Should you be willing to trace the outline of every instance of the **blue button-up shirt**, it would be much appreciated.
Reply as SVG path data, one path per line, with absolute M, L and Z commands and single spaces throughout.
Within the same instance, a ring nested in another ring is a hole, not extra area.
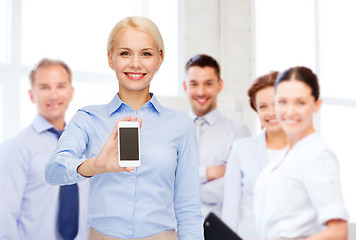
M 90 206 L 89 215 L 91 227 L 104 234 L 113 237 L 130 239 L 148 237 L 172 229 L 177 229 L 179 239 L 203 240 L 203 219 L 201 211 L 195 127 L 193 121 L 184 113 L 160 105 L 155 96 L 141 107 L 137 112 L 115 95 L 112 101 L 105 105 L 90 106 L 80 109 L 67 126 L 61 137 L 57 150 L 47 164 L 46 169 L 46 180 L 53 184 L 67 184 L 77 182 L 85 178 L 77 173 L 78 166 L 83 162 L 82 158 L 84 154 L 86 159 L 96 157 L 108 138 L 113 129 L 118 118 L 123 118 L 127 115 L 142 118 L 143 122 L 140 133 L 141 149 L 141 166 L 136 168 L 134 172 L 121 172 L 100 174 L 92 177 L 90 187 Z
M 49 122 L 39 115 L 37 115 L 31 125 L 20 131 L 2 143 L 0 145 L 0 239 L 23 240 L 58 240 L 62 239 L 57 230 L 57 220 L 59 196 L 59 187 L 48 184 L 45 179 L 44 168 L 49 157 L 54 153 L 58 140 L 56 135 L 48 130 L 54 127 Z M 79 197 L 80 201 L 79 230 L 76 240 L 84 240 L 88 238 L 88 232 L 89 228 L 87 219 L 88 199 L 89 185 L 88 181 L 84 181 L 79 184 Z

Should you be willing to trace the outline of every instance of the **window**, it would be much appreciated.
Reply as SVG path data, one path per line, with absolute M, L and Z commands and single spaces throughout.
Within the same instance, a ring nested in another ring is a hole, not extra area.
M 112 0 L 100 1 L 102 2 L 79 0 L 74 1 L 68 0 L 58 1 L 36 0 L 23 0 L 22 17 L 21 60 L 21 64 L 31 66 L 45 56 L 53 58 L 59 58 L 65 61 L 74 71 L 79 71 L 112 74 L 107 64 L 106 44 L 108 36 L 112 28 L 118 21 L 127 16 L 136 15 L 135 1 Z
M 0 63 L 6 63 L 8 60 L 9 42 L 9 34 L 10 36 L 9 27 L 9 18 L 10 20 L 9 4 L 8 0 L 0 0 L 0 50 Z
M 354 74 L 356 50 L 356 34 L 355 27 L 356 17 L 355 13 L 356 7 L 356 2 L 347 0 L 333 1 L 319 1 L 320 43 L 320 77 L 322 80 L 322 91 L 325 97 L 348 99 L 356 100 L 356 96 L 355 92 L 356 86 L 356 82 L 354 79 Z
M 356 178 L 354 171 L 356 164 L 356 158 L 353 150 L 355 146 L 353 136 L 356 132 L 355 121 L 356 123 L 356 82 L 354 79 L 354 72 L 356 49 L 356 32 L 354 29 L 356 5 L 355 1 L 342 0 L 336 1 L 318 1 L 319 3 L 320 54 L 320 68 L 321 90 L 324 102 L 321 112 L 321 132 L 322 136 L 332 147 L 340 161 L 341 177 L 346 205 L 350 213 L 350 222 L 356 222 L 356 195 L 354 192 L 352 183 L 356 182 Z
M 280 0 L 271 0 L 267 1 L 261 0 L 255 0 L 256 10 L 255 8 L 256 24 L 255 28 L 256 64 L 256 76 L 265 74 L 273 70 L 282 71 L 291 66 L 300 65 L 304 65 L 315 70 L 315 44 L 314 12 L 313 1 L 307 0 L 292 0 L 288 1 Z
M 156 23 L 160 30 L 164 40 L 166 49 L 166 56 L 162 66 L 156 77 L 152 83 L 152 91 L 158 94 L 167 95 L 178 95 L 177 44 L 177 25 L 177 2 L 160 0 L 150 1 L 134 1 L 118 0 L 94 1 L 78 0 L 74 1 L 68 0 L 54 2 L 43 0 L 23 0 L 22 32 L 21 55 L 21 64 L 31 66 L 44 56 L 55 58 L 60 58 L 70 65 L 73 70 L 78 71 L 101 73 L 113 76 L 113 71 L 108 67 L 107 60 L 106 46 L 108 36 L 112 28 L 118 21 L 127 16 L 138 15 L 147 16 Z M 39 11 L 39 9 L 46 9 L 46 11 Z M 165 12 L 160 10 L 165 8 Z M 113 78 L 113 82 L 117 78 Z
M 0 79 L 4 84 L 4 92 L 11 91 L 12 94 L 5 94 L 2 104 L 3 113 L 0 112 L 0 118 L 3 124 L 11 123 L 11 126 L 3 127 L 2 139 L 6 138 L 19 129 L 30 124 L 36 112 L 35 106 L 30 101 L 28 95 L 29 84 L 28 75 L 32 67 L 42 58 L 46 57 L 63 60 L 70 66 L 73 72 L 73 85 L 75 89 L 75 95 L 66 116 L 67 122 L 79 108 L 91 104 L 100 104 L 109 102 L 118 90 L 118 85 L 115 73 L 108 67 L 106 47 L 108 35 L 115 24 L 124 17 L 136 15 L 146 16 L 155 22 L 160 29 L 165 44 L 166 56 L 160 70 L 151 85 L 151 91 L 158 95 L 178 96 L 178 50 L 178 1 L 150 0 L 116 0 L 94 1 L 78 0 L 74 1 L 68 0 L 59 1 L 35 0 L 12 1 L 17 4 L 12 10 L 10 4 L 12 0 L 0 0 L 0 75 L 5 74 L 10 77 Z M 12 22 L 8 21 L 12 12 Z M 9 47 L 10 41 L 13 47 Z M 6 104 L 11 102 L 12 106 Z M 9 38 L 14 35 L 14 39 Z
M 3 99 L 4 101 L 3 96 L 3 87 L 0 83 L 0 102 L 4 102 Z M 2 140 L 2 129 L 3 131 L 2 126 L 3 126 L 2 122 L 2 118 L 0 118 L 0 143 Z M 0 104 L 0 115 L 1 117 L 3 113 L 2 104 Z

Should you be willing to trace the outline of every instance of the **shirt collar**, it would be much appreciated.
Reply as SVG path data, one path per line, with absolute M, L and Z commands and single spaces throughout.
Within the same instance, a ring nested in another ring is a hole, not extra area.
M 124 103 L 119 97 L 118 94 L 119 93 L 115 94 L 114 98 L 109 102 L 108 107 L 108 115 L 111 115 L 119 109 Z
M 153 93 L 149 93 L 151 94 L 151 98 L 149 102 L 151 105 L 152 103 L 153 108 L 159 113 L 161 112 L 161 108 L 162 108 L 158 100 Z
M 37 114 L 34 119 L 32 123 L 32 125 L 34 129 L 37 133 L 41 133 L 46 131 L 51 128 L 55 128 L 54 127 L 51 123 L 41 116 L 42 115 Z
M 219 112 L 217 108 L 212 111 L 202 116 L 205 120 L 210 126 L 213 125 L 218 118 L 219 116 Z M 194 120 L 199 117 L 196 115 L 191 111 L 189 111 L 189 116 Z
M 124 102 L 122 101 L 117 93 L 108 105 L 108 114 L 111 115 L 124 105 L 129 106 Z M 151 97 L 147 104 L 150 104 L 159 114 L 161 111 L 161 106 L 157 99 L 153 93 L 150 93 Z

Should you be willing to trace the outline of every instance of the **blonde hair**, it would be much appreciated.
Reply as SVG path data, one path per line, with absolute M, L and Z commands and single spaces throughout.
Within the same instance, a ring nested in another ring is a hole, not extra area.
M 162 61 L 163 63 L 164 55 L 164 43 L 162 37 L 158 28 L 155 24 L 155 23 L 148 19 L 148 18 L 140 16 L 134 16 L 132 17 L 128 17 L 118 22 L 111 31 L 108 39 L 107 46 L 107 50 L 108 52 L 112 52 L 113 45 L 115 41 L 115 38 L 117 34 L 117 32 L 126 27 L 131 27 L 135 29 L 143 31 L 151 35 L 154 39 L 157 45 L 158 49 L 158 51 L 162 53 Z

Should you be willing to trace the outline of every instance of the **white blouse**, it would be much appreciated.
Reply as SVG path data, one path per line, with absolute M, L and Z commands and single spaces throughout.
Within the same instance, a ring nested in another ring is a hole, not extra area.
M 339 168 L 337 159 L 331 150 L 321 139 L 315 132 L 298 142 L 289 152 L 285 151 L 281 158 L 274 161 L 265 168 L 258 178 L 255 186 L 254 205 L 256 224 L 258 235 L 260 240 L 267 240 L 279 238 L 290 238 L 307 237 L 320 232 L 328 220 L 335 219 L 349 220 L 342 196 L 339 175 Z
M 268 164 L 278 157 L 278 156 L 282 155 L 281 154 L 284 150 L 285 149 L 281 150 L 278 150 L 266 148 L 267 160 L 267 164 Z

